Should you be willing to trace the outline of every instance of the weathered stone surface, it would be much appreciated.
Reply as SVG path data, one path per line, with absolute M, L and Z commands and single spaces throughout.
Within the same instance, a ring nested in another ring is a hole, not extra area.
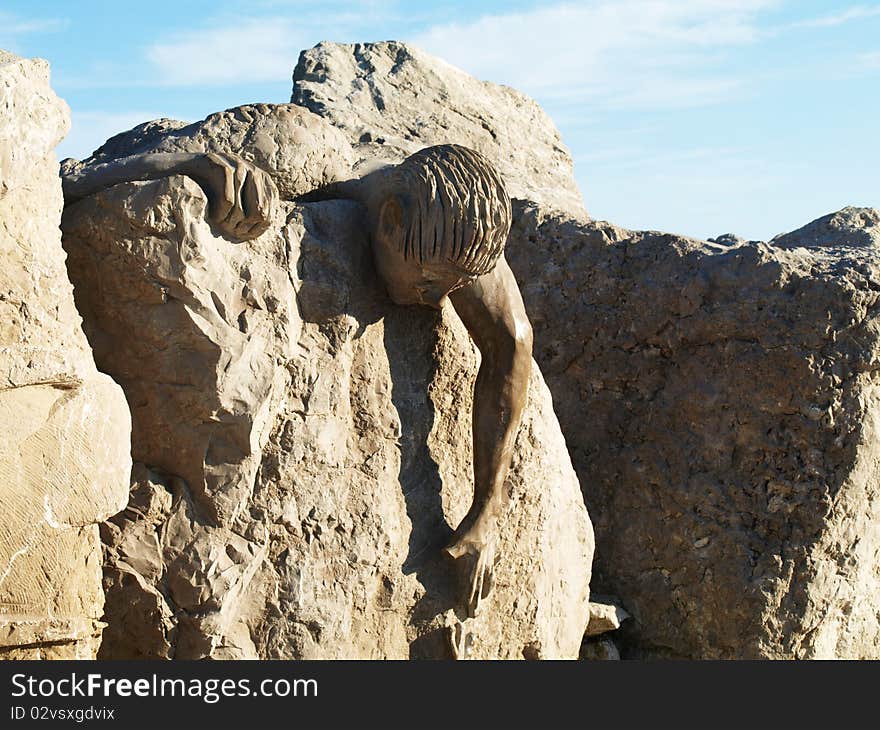
M 0 249 L 0 658 L 89 658 L 95 655 L 102 625 L 101 556 L 97 524 L 122 508 L 128 496 L 130 419 L 122 392 L 108 377 L 97 372 L 74 305 L 58 228 L 63 203 L 54 148 L 68 129 L 68 109 L 50 89 L 48 64 L 41 60 L 26 60 L 4 53 L 0 55 Z
M 242 157 L 271 174 L 283 198 L 292 199 L 329 183 L 350 177 L 355 158 L 351 146 L 341 131 L 303 107 L 292 104 L 255 104 L 242 106 L 209 115 L 206 119 L 189 125 L 175 120 L 161 119 L 147 122 L 111 138 L 83 162 L 67 160 L 65 165 L 91 164 L 133 154 L 149 152 L 239 152 Z
M 455 571 L 439 552 L 469 505 L 471 492 L 471 401 L 479 357 L 454 312 L 392 306 L 373 271 L 358 205 L 344 201 L 287 205 L 269 232 L 245 245 L 214 237 L 204 218 L 204 197 L 196 184 L 183 177 L 121 185 L 68 208 L 62 225 L 78 302 L 97 361 L 123 385 L 133 414 L 134 483 L 129 508 L 104 527 L 108 630 L 102 657 L 437 657 L 450 655 L 446 627 L 458 620 L 452 606 L 464 607 Z M 477 617 L 465 623 L 475 657 L 576 657 L 587 620 L 593 533 L 546 387 L 536 369 L 508 483 L 513 507 L 501 538 L 495 588 Z
M 880 210 L 873 208 L 846 207 L 837 212 L 826 215 L 794 231 L 774 237 L 769 244 L 781 248 L 807 247 L 805 248 L 880 247 Z
M 629 618 L 629 614 L 620 604 L 619 599 L 609 596 L 594 596 L 590 602 L 590 617 L 585 636 L 595 636 L 619 629 L 622 622 Z
M 324 117 L 342 130 L 354 146 L 360 164 L 377 159 L 395 163 L 421 148 L 437 144 L 456 143 L 475 149 L 485 155 L 499 170 L 511 197 L 536 200 L 584 217 L 583 199 L 573 178 L 573 161 L 551 119 L 531 98 L 511 88 L 478 80 L 458 69 L 410 45 L 395 41 L 346 45 L 326 42 L 302 52 L 293 74 L 293 101 Z
M 724 246 L 653 232 L 631 232 L 603 222 L 583 223 L 530 203 L 517 205 L 508 258 L 519 279 L 535 332 L 535 355 L 545 375 L 595 524 L 597 540 L 594 591 L 616 593 L 633 616 L 617 633 L 626 633 L 630 655 L 702 657 L 880 657 L 880 510 L 878 506 L 880 320 L 877 316 L 880 278 L 876 248 L 783 248 L 756 242 Z

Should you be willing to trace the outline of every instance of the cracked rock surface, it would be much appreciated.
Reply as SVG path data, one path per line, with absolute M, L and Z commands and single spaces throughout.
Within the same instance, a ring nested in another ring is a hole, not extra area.
M 25 59 L 0 51 L 0 238 L 0 658 L 94 658 L 102 626 L 101 554 L 97 524 L 124 507 L 128 495 L 130 417 L 121 389 L 108 377 L 97 371 L 76 310 L 65 266 L 58 226 L 63 205 L 54 148 L 69 128 L 68 109 L 49 87 L 49 68 L 46 61 Z
M 507 257 L 522 284 L 523 296 L 535 330 L 535 356 L 545 375 L 595 524 L 597 540 L 594 591 L 616 593 L 633 618 L 622 626 L 631 656 L 722 657 L 880 657 L 880 479 L 878 366 L 880 362 L 880 255 L 866 243 L 879 212 L 869 209 L 845 209 L 773 242 L 710 243 L 652 231 L 629 231 L 599 220 L 586 223 L 534 203 L 519 202 Z M 847 233 L 829 242 L 834 230 Z

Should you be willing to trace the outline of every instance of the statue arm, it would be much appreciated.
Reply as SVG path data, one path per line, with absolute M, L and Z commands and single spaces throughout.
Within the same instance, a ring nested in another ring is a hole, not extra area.
M 487 595 L 490 588 L 498 523 L 503 516 L 506 499 L 504 485 L 511 461 L 515 439 L 526 402 L 532 362 L 532 331 L 517 283 L 503 256 L 493 270 L 466 287 L 452 292 L 449 297 L 481 354 L 482 359 L 474 390 L 473 423 L 474 499 L 472 507 L 456 531 L 447 551 L 454 559 L 470 553 L 476 559 L 469 603 L 470 612 L 474 614 L 479 601 Z
M 278 196 L 274 183 L 264 172 L 233 155 L 214 153 L 145 153 L 83 167 L 72 173 L 61 175 L 65 204 L 69 204 L 107 188 L 125 182 L 157 179 L 173 175 L 184 175 L 192 178 L 204 191 L 208 200 L 208 219 L 225 233 L 243 241 L 257 237 L 268 228 L 271 217 L 271 209 Z

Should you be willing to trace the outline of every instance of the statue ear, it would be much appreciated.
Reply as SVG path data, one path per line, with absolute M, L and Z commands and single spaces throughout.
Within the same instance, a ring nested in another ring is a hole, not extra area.
M 378 224 L 378 229 L 386 239 L 393 240 L 402 233 L 405 226 L 405 210 L 404 203 L 398 195 L 392 194 L 385 198 L 381 204 L 379 211 Z

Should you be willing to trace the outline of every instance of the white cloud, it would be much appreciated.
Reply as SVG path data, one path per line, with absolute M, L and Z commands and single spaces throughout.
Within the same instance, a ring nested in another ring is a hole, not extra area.
M 854 20 L 860 20 L 875 17 L 880 17 L 880 6 L 875 5 L 869 6 L 860 5 L 847 8 L 839 12 L 830 15 L 807 19 L 798 22 L 794 24 L 797 27 L 832 27 L 841 25 Z
M 122 113 L 110 113 L 102 111 L 87 111 L 81 112 L 73 111 L 71 118 L 71 130 L 67 137 L 58 145 L 57 152 L 59 160 L 69 157 L 84 159 L 111 137 L 121 132 L 126 131 L 141 123 L 171 115 L 146 111 L 137 111 Z
M 564 98 L 570 101 L 592 99 L 617 106 L 640 107 L 672 106 L 681 107 L 717 103 L 740 85 L 738 80 L 710 70 L 727 49 L 752 44 L 764 36 L 758 22 L 759 13 L 779 4 L 774 0 L 694 0 L 685 3 L 672 0 L 596 0 L 577 4 L 559 4 L 528 11 L 485 16 L 472 22 L 438 25 L 412 37 L 411 42 L 481 78 L 506 83 L 543 99 Z
M 862 68 L 871 70 L 880 69 L 880 51 L 874 51 L 861 54 L 858 59 Z
M 45 18 L 25 20 L 14 14 L 0 10 L 0 48 L 15 49 L 18 37 L 27 34 L 58 32 L 65 29 L 69 24 L 68 19 L 58 18 Z
M 287 78 L 296 63 L 303 41 L 303 36 L 293 21 L 281 18 L 261 18 L 242 22 L 235 26 L 218 27 L 184 33 L 148 47 L 146 54 L 157 75 L 156 83 L 175 86 L 200 85 L 228 85 L 232 83 L 274 81 Z

